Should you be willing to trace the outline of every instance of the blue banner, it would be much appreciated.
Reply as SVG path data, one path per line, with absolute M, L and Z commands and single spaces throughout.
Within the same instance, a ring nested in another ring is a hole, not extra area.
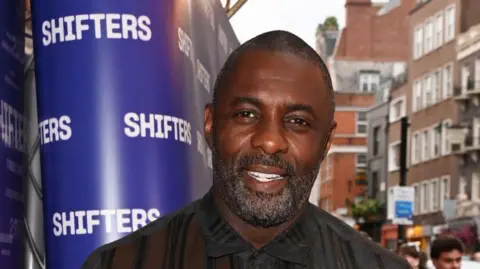
M 195 0 L 87 1 L 33 1 L 34 49 L 36 60 L 36 74 L 44 209 L 47 267 L 57 269 L 79 268 L 87 256 L 96 248 L 126 235 L 162 216 L 179 209 L 207 192 L 211 184 L 211 156 L 203 137 L 203 107 L 210 100 L 215 77 L 228 54 L 237 46 L 238 42 L 218 0 L 199 1 Z
M 23 263 L 23 239 L 22 235 L 23 215 L 23 189 L 25 152 L 26 148 L 24 133 L 26 125 L 23 112 L 24 44 L 25 11 L 24 1 L 0 0 L 0 268 L 21 268 Z

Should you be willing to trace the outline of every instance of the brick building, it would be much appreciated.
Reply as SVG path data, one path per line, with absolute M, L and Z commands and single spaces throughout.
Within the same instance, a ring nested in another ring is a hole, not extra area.
M 324 210 L 344 215 L 348 210 L 345 203 L 346 199 L 353 201 L 363 198 L 366 190 L 365 185 L 366 154 L 367 150 L 366 143 L 366 133 L 367 125 L 366 112 L 368 108 L 374 104 L 374 95 L 370 93 L 358 93 L 336 92 L 335 97 L 336 104 L 335 119 L 338 125 L 332 144 L 331 148 L 320 168 L 320 199 L 319 204 Z
M 455 41 L 460 28 L 457 22 L 459 17 L 458 0 L 432 0 L 428 1 L 418 1 L 408 15 L 409 22 L 408 37 L 409 42 L 408 67 L 408 83 L 397 90 L 392 91 L 392 99 L 390 106 L 402 106 L 410 120 L 408 148 L 408 165 L 407 184 L 413 186 L 415 190 L 414 226 L 408 228 L 406 235 L 409 241 L 418 241 L 423 250 L 428 250 L 429 240 L 433 235 L 432 231 L 437 227 L 445 223 L 442 212 L 444 204 L 444 200 L 454 198 L 457 191 L 458 170 L 457 161 L 451 153 L 451 145 L 447 137 L 448 131 L 457 118 L 457 107 L 452 97 L 454 87 L 457 83 L 458 77 L 454 71 L 457 69 L 455 60 L 456 58 Z M 400 130 L 398 123 L 391 123 L 389 139 L 389 170 L 388 191 L 399 183 L 398 163 Z
M 367 120 L 367 111 L 378 102 L 386 102 L 388 98 L 388 90 L 379 95 L 381 82 L 389 79 L 404 72 L 409 48 L 407 40 L 408 34 L 408 13 L 415 0 L 392 0 L 386 4 L 374 4 L 369 0 L 347 0 L 345 5 L 346 13 L 346 26 L 341 32 L 332 55 L 328 63 L 334 87 L 337 92 L 337 107 L 335 116 L 338 124 L 337 133 L 334 138 L 334 144 L 322 167 L 320 175 L 321 183 L 321 207 L 329 211 L 345 208 L 345 198 L 347 197 L 352 201 L 362 199 L 366 196 L 367 144 L 368 125 Z M 349 210 L 339 210 L 343 213 Z M 386 173 L 382 179 L 385 181 Z
M 480 9 L 480 1 L 476 0 L 459 0 L 460 18 L 460 32 L 457 38 L 456 47 L 458 68 L 454 72 L 458 74 L 459 82 L 454 89 L 454 98 L 459 108 L 459 113 L 457 122 L 455 122 L 455 128 L 450 129 L 450 137 L 451 151 L 456 157 L 459 173 L 458 192 L 457 199 L 456 218 L 447 222 L 450 229 L 462 229 L 465 225 L 469 225 L 479 227 L 480 221 L 480 18 L 477 13 Z

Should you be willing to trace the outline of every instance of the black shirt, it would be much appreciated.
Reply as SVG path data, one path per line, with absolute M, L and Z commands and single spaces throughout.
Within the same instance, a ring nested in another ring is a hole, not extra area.
M 410 268 L 406 261 L 360 234 L 342 221 L 310 204 L 303 214 L 284 232 L 271 242 L 260 249 L 255 249 L 237 234 L 220 214 L 213 201 L 211 192 L 200 200 L 171 215 L 161 218 L 124 238 L 102 247 L 94 252 L 83 265 L 82 269 L 181 269 L 186 268 L 213 269 L 273 268 L 298 269 L 302 268 L 315 269 L 405 269 Z

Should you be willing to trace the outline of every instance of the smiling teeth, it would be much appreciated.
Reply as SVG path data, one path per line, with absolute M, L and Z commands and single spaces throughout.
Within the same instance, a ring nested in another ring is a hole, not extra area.
M 249 170 L 248 175 L 261 182 L 271 182 L 271 181 L 283 179 L 283 177 L 277 174 L 273 174 L 256 172 L 250 172 Z

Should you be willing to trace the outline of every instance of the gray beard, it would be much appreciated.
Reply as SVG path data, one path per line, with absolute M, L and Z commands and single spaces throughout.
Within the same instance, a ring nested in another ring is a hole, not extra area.
M 283 180 L 288 181 L 284 189 L 276 193 L 269 193 L 257 192 L 248 188 L 244 182 L 240 173 L 242 167 L 236 167 L 236 165 L 228 165 L 217 157 L 215 150 L 213 150 L 214 178 L 213 177 L 214 188 L 218 193 L 227 206 L 233 213 L 252 226 L 265 228 L 277 226 L 292 219 L 297 216 L 308 199 L 319 169 L 319 165 L 301 177 L 293 175 Z

